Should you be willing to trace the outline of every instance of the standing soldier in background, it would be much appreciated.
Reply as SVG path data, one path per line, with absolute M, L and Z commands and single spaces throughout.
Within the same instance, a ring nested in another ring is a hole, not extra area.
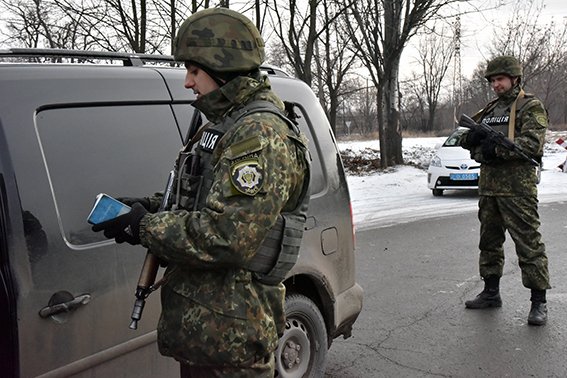
M 509 232 L 514 242 L 522 274 L 522 284 L 531 290 L 531 307 L 528 318 L 528 325 L 543 325 L 547 322 L 546 290 L 550 289 L 547 258 L 539 230 L 540 222 L 538 212 L 537 187 L 539 171 L 519 155 L 496 144 L 494 139 L 480 128 L 462 134 L 461 146 L 471 151 L 471 158 L 481 163 L 479 190 L 480 250 L 479 269 L 485 284 L 484 290 L 475 298 L 465 302 L 466 308 L 477 309 L 502 306 L 498 283 L 503 273 L 505 230 Z M 542 102 L 532 95 L 524 92 L 521 85 L 522 68 L 517 59 L 511 56 L 498 56 L 488 63 L 485 75 L 497 97 L 472 118 L 476 121 L 485 123 L 505 135 L 531 157 L 541 163 L 548 121 L 547 114 Z
M 198 96 L 193 106 L 201 111 L 209 121 L 181 151 L 176 162 L 175 199 L 166 211 L 157 212 L 160 202 L 159 196 L 121 199 L 133 207 L 130 213 L 93 227 L 95 231 L 103 230 L 106 237 L 145 246 L 167 266 L 161 294 L 162 311 L 158 327 L 158 344 L 160 352 L 181 362 L 181 377 L 274 377 L 274 351 L 285 326 L 284 311 L 285 288 L 282 281 L 297 258 L 307 211 L 310 173 L 306 139 L 294 123 L 284 115 L 284 104 L 272 91 L 268 80 L 258 69 L 264 58 L 264 43 L 258 30 L 246 17 L 229 9 L 215 8 L 196 12 L 181 25 L 174 44 L 174 57 L 187 67 L 185 86 Z

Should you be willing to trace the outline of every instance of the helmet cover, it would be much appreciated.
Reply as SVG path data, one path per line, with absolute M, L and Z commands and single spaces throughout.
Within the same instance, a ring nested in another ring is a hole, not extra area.
M 487 67 L 485 73 L 485 78 L 489 81 L 491 76 L 503 74 L 507 75 L 511 77 L 521 77 L 523 73 L 522 71 L 522 67 L 519 62 L 515 57 L 511 56 L 499 56 L 488 62 Z
M 258 30 L 250 20 L 238 12 L 225 8 L 208 8 L 195 13 L 185 20 L 179 29 L 174 41 L 174 56 L 177 61 L 193 61 L 216 72 L 247 72 L 259 67 L 265 58 L 264 42 Z

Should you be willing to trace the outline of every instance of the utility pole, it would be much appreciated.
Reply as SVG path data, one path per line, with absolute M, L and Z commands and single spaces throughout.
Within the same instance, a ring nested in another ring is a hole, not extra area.
M 454 58 L 453 81 L 453 111 L 455 128 L 457 127 L 458 119 L 459 114 L 462 103 L 462 77 L 461 56 L 460 52 L 461 42 L 461 27 L 460 16 L 457 16 L 454 27 Z

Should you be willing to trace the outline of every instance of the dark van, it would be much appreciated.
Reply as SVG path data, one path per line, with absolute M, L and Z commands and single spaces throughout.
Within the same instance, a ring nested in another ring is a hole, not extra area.
M 159 294 L 149 296 L 136 331 L 129 328 L 135 289 L 145 254 L 142 247 L 115 243 L 90 230 L 86 217 L 99 191 L 140 196 L 163 189 L 168 174 L 196 115 L 190 105 L 194 98 L 193 92 L 183 88 L 184 69 L 174 67 L 172 57 L 60 50 L 9 49 L 0 51 L 0 373 L 3 377 L 178 377 L 178 363 L 157 352 L 155 329 L 160 311 Z M 275 90 L 285 100 L 293 103 L 302 129 L 309 138 L 313 161 L 310 210 L 298 263 L 285 281 L 287 329 L 280 342 L 277 354 L 278 375 L 282 377 L 322 376 L 324 371 L 327 350 L 339 335 L 347 338 L 362 307 L 362 290 L 355 280 L 354 234 L 348 187 L 335 140 L 321 106 L 308 86 L 277 69 L 265 67 Z

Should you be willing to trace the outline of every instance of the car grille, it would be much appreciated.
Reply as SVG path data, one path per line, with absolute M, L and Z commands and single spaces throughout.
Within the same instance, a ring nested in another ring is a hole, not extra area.
M 445 186 L 450 186 L 457 187 L 464 186 L 462 187 L 469 186 L 478 186 L 478 179 L 476 180 L 452 180 L 451 181 L 449 177 L 438 177 L 437 182 L 436 180 L 437 184 L 438 187 Z
M 480 165 L 473 166 L 469 166 L 465 168 L 458 166 L 454 166 L 446 165 L 445 168 L 447 169 L 454 170 L 458 170 L 469 169 L 467 170 L 479 169 L 480 167 Z

